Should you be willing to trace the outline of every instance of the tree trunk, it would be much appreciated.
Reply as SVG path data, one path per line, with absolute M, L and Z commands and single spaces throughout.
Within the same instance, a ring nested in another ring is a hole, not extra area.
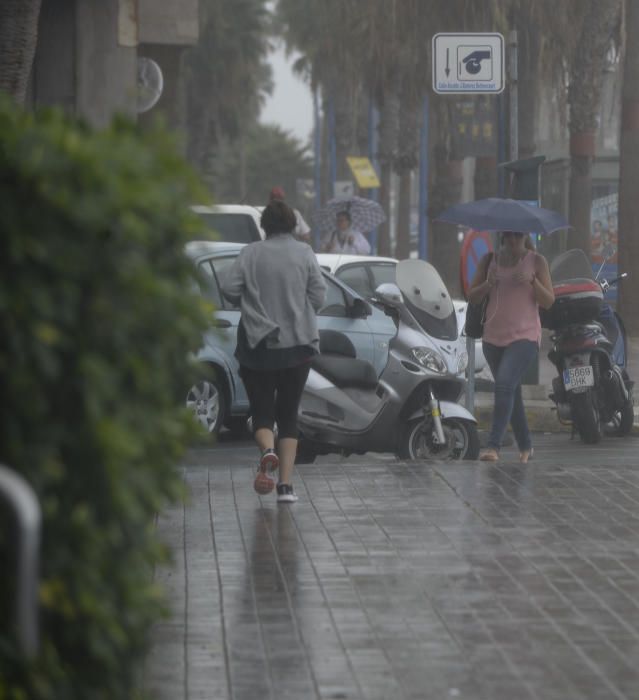
M 407 73 L 404 79 L 402 92 L 397 154 L 394 163 L 395 171 L 399 176 L 399 192 L 398 197 L 395 257 L 402 259 L 408 258 L 410 253 L 411 186 L 412 182 L 412 173 L 418 165 L 419 135 L 419 125 L 421 113 L 421 101 L 414 85 L 411 81 L 412 73 Z
M 474 199 L 482 199 L 492 197 L 496 197 L 498 193 L 497 160 L 495 156 L 476 157 L 474 181 Z
M 429 258 L 438 271 L 445 283 L 452 297 L 461 296 L 460 271 L 460 248 L 455 227 L 449 224 L 433 221 L 431 227 L 432 253 Z M 441 202 L 441 210 L 461 201 L 463 178 L 461 160 L 449 160 L 443 165 L 437 186 L 438 190 L 437 200 Z
M 639 222 L 639 197 L 637 197 L 637 183 L 639 183 L 639 44 L 636 40 L 639 30 L 639 6 L 635 1 L 626 4 L 626 28 L 624 74 L 623 79 L 620 154 L 619 230 L 619 262 L 620 272 L 626 272 L 630 275 L 619 287 L 619 307 L 629 333 L 635 336 L 639 334 L 639 314 L 637 310 L 637 301 L 639 297 L 639 236 L 637 232 L 637 222 Z
M 619 18 L 620 0 L 585 0 L 580 5 L 583 9 L 583 18 L 575 51 L 571 59 L 568 99 L 570 110 L 570 146 L 571 168 L 569 203 L 570 209 L 570 222 L 573 227 L 569 234 L 569 245 L 590 253 L 590 214 L 592 198 L 592 163 L 595 153 L 595 139 L 603 79 L 603 70 L 612 39 L 613 30 Z
M 390 230 L 391 168 L 397 153 L 397 143 L 399 128 L 399 116 L 400 104 L 398 86 L 398 80 L 390 79 L 384 92 L 380 110 L 378 157 L 381 171 L 380 184 L 380 203 L 387 216 L 386 221 L 378 228 L 378 256 L 391 256 Z
M 570 144 L 570 154 L 571 158 L 570 167 L 569 202 L 570 222 L 573 228 L 568 231 L 568 248 L 581 248 L 589 257 L 591 244 L 590 227 L 592 196 L 592 162 L 595 151 L 595 135 L 593 131 L 589 133 L 582 133 L 571 139 Z
M 518 114 L 519 158 L 527 158 L 536 155 L 535 129 L 539 89 L 540 61 L 541 51 L 539 25 L 531 20 L 528 12 L 524 12 L 522 7 L 522 21 L 518 25 L 519 47 L 519 77 L 519 89 L 518 93 L 519 105 Z
M 14 98 L 17 103 L 24 105 L 36 47 L 38 31 L 38 22 L 41 4 L 41 0 L 3 0 L 0 10 L 0 91 L 6 92 Z
M 430 161 L 434 165 L 430 169 L 433 176 L 430 187 L 428 216 L 430 220 L 430 228 L 428 259 L 436 268 L 453 296 L 458 295 L 460 288 L 459 270 L 460 248 L 454 226 L 433 220 L 448 207 L 461 201 L 462 183 L 462 160 L 451 160 L 450 127 L 450 104 L 445 97 L 435 96 L 431 102 L 432 107 L 431 112 L 429 140 L 433 145 Z
M 390 163 L 380 163 L 380 179 L 379 202 L 387 216 L 386 221 L 378 227 L 377 248 L 377 255 L 391 257 L 390 225 L 391 175 L 392 172 Z
M 412 171 L 408 170 L 404 170 L 400 175 L 399 186 L 399 191 L 397 205 L 398 209 L 397 214 L 397 231 L 395 253 L 395 257 L 401 260 L 409 258 L 410 254 L 410 224 Z

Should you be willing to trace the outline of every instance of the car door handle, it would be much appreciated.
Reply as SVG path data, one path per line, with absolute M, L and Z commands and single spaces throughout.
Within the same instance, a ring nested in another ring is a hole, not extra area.
M 232 326 L 232 322 L 227 319 L 215 319 L 213 325 L 218 328 L 228 328 Z

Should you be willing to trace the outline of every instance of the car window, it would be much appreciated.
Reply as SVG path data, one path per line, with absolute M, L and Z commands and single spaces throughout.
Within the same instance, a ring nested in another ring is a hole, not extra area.
M 200 275 L 199 284 L 201 293 L 206 299 L 214 304 L 218 308 L 222 308 L 222 301 L 219 287 L 212 268 L 211 269 L 210 261 L 203 261 L 198 267 L 201 274 Z
M 390 283 L 396 284 L 396 265 L 393 263 L 388 263 L 384 264 L 380 263 L 374 263 L 369 266 L 369 271 L 372 277 L 372 281 L 373 293 L 381 284 Z
M 343 291 L 336 283 L 326 276 L 323 277 L 327 288 L 325 305 L 319 310 L 318 315 L 323 316 L 327 316 L 346 317 L 346 299 Z
M 226 257 L 221 257 L 213 258 L 208 261 L 213 269 L 219 286 L 223 285 L 227 274 L 229 270 L 236 258 L 236 256 L 228 256 Z M 234 304 L 223 297 L 222 300 L 223 308 L 228 309 L 239 309 L 239 306 Z
M 197 212 L 207 225 L 211 229 L 218 235 L 219 240 L 226 242 L 247 243 L 260 240 L 261 236 L 253 218 L 247 214 L 235 213 L 237 214 L 213 212 Z
M 336 272 L 336 277 L 354 290 L 363 297 L 370 298 L 373 292 L 366 269 L 363 265 L 347 265 Z

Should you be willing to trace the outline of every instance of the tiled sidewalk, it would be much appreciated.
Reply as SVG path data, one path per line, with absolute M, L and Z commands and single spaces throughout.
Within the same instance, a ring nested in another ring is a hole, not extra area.
M 188 507 L 171 509 L 159 522 L 160 531 L 175 551 L 175 569 L 158 572 L 158 579 L 168 587 L 175 616 L 157 627 L 146 675 L 148 687 L 161 699 L 260 700 L 264 699 L 379 698 L 521 700 L 635 699 L 639 695 L 639 468 L 635 468 L 638 440 L 610 441 L 591 449 L 563 441 L 557 452 L 551 446 L 526 467 L 516 464 L 409 464 L 393 462 L 328 463 L 300 468 L 295 484 L 301 500 L 293 506 L 277 506 L 272 496 L 260 498 L 251 491 L 253 471 L 247 467 L 189 466 L 183 471 L 192 496 Z

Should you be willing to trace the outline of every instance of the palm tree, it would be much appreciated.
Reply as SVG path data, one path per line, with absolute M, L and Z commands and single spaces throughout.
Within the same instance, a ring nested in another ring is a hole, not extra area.
M 637 185 L 639 176 L 639 44 L 636 40 L 639 30 L 639 4 L 629 1 L 626 5 L 625 28 L 625 46 L 620 149 L 619 235 L 619 250 L 620 272 L 629 272 L 629 277 L 620 288 L 620 307 L 629 333 L 636 336 L 639 332 L 639 315 L 636 309 L 637 300 L 639 296 L 639 237 L 636 231 L 636 227 L 639 220 L 639 197 L 637 197 Z
M 36 48 L 41 0 L 3 0 L 0 9 L 0 90 L 8 93 L 20 104 L 24 104 Z
M 269 19 L 266 0 L 200 0 L 200 37 L 197 45 L 186 52 L 184 63 L 184 73 L 186 98 L 187 158 L 201 170 L 205 170 L 211 153 L 224 138 L 240 143 L 243 132 L 257 119 L 262 101 L 272 88 L 271 74 L 266 59 L 270 46 L 268 35 Z

